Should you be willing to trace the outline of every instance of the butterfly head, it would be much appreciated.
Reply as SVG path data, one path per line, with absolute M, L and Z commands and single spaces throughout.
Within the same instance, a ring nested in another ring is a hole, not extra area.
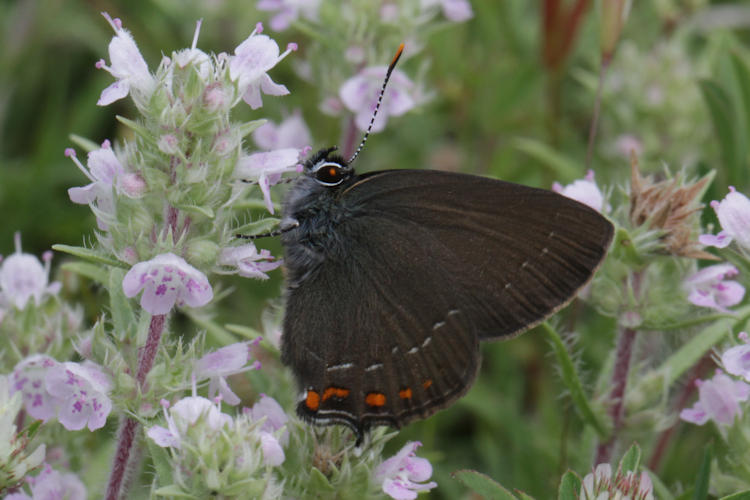
M 352 176 L 354 172 L 353 168 L 339 154 L 332 154 L 338 149 L 335 147 L 331 147 L 319 151 L 310 157 L 304 164 L 304 174 L 315 180 L 319 185 L 327 187 L 337 186 L 341 184 Z

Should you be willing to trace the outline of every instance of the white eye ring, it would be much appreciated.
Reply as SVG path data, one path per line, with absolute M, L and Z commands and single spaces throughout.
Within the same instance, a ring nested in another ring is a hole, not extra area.
M 344 167 L 341 164 L 333 162 L 327 162 L 323 161 L 313 166 L 312 173 L 315 181 L 324 186 L 335 186 L 340 184 L 344 181 L 345 173 Z M 328 169 L 328 172 L 332 180 L 325 180 L 319 177 L 318 174 L 323 169 Z

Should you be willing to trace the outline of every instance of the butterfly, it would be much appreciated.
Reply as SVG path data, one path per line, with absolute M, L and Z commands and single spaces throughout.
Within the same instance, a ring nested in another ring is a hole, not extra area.
M 402 426 L 447 407 L 467 392 L 478 374 L 481 341 L 511 338 L 536 325 L 570 302 L 591 278 L 604 259 L 613 236 L 613 226 L 604 216 L 586 205 L 550 191 L 477 176 L 431 170 L 388 170 L 357 174 L 351 165 L 367 138 L 367 134 L 351 160 L 345 160 L 329 147 L 311 156 L 285 198 L 280 232 L 286 270 L 286 305 L 282 337 L 282 362 L 291 367 L 301 390 L 296 412 L 302 419 L 318 425 L 341 424 L 351 427 L 360 442 L 365 431 L 376 425 Z M 388 69 L 378 104 L 402 47 Z

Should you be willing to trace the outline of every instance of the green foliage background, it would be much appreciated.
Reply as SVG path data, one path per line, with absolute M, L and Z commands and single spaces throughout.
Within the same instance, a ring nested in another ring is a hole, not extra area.
M 94 62 L 104 56 L 112 33 L 99 11 L 121 18 L 152 68 L 164 53 L 190 45 L 196 20 L 204 19 L 198 47 L 207 52 L 231 51 L 268 14 L 256 12 L 248 0 L 1 1 L 0 9 L 0 254 L 12 253 L 13 232 L 22 231 L 25 251 L 38 254 L 56 243 L 79 245 L 90 237 L 96 224 L 89 208 L 70 203 L 66 189 L 88 183 L 63 153 L 74 133 L 100 143 L 127 133 L 112 115 L 135 116 L 127 99 L 103 109 L 95 105 L 101 90 L 112 82 L 110 75 L 94 68 Z M 558 81 L 558 101 L 554 101 L 550 72 L 541 64 L 541 3 L 522 0 L 472 0 L 475 17 L 465 24 L 449 24 L 430 36 L 420 57 L 406 62 L 401 69 L 412 75 L 425 62 L 434 99 L 417 111 L 389 121 L 385 132 L 372 137 L 357 167 L 364 170 L 423 167 L 466 171 L 541 187 L 582 177 L 600 57 L 598 4 L 590 8 Z M 622 36 L 634 63 L 619 78 L 635 78 L 649 70 L 648 57 L 664 44 L 673 44 L 690 63 L 685 88 L 671 88 L 666 71 L 653 77 L 667 95 L 680 91 L 698 98 L 681 100 L 673 113 L 644 105 L 648 88 L 629 90 L 606 80 L 600 132 L 593 164 L 599 184 L 617 190 L 629 177 L 629 160 L 610 151 L 619 134 L 643 134 L 645 143 L 664 130 L 685 141 L 662 142 L 644 152 L 641 162 L 646 170 L 659 172 L 663 161 L 676 170 L 684 163 L 695 176 L 714 168 L 719 173 L 705 200 L 721 198 L 730 184 L 749 192 L 748 148 L 750 79 L 747 74 L 749 21 L 711 24 L 720 9 L 737 9 L 749 18 L 746 2 L 655 1 L 634 3 Z M 538 498 L 552 498 L 562 473 L 569 468 L 584 474 L 590 470 L 595 436 L 591 430 L 581 431 L 582 424 L 563 391 L 548 344 L 541 332 L 533 331 L 517 339 L 485 346 L 482 373 L 472 392 L 448 411 L 405 429 L 392 444 L 394 450 L 409 438 L 425 443 L 420 454 L 432 460 L 439 485 L 430 498 L 459 498 L 467 490 L 448 474 L 457 469 L 475 469 Z M 339 142 L 343 122 L 318 112 L 319 95 L 315 85 L 296 77 L 290 60 L 303 58 L 309 37 L 292 29 L 273 35 L 281 45 L 295 40 L 301 48 L 271 72 L 275 81 L 286 84 L 292 94 L 282 99 L 266 97 L 259 116 L 276 116 L 300 107 L 319 148 Z M 709 429 L 678 424 L 657 473 L 672 492 L 692 487 Z M 259 327 L 264 300 L 280 296 L 281 277 L 277 271 L 271 281 L 232 280 L 237 289 L 223 304 L 224 321 Z M 614 322 L 576 305 L 574 313 L 587 316 L 575 350 L 585 374 L 597 374 L 608 361 L 615 333 Z M 100 292 L 81 278 L 65 275 L 65 294 L 85 304 L 89 320 L 96 318 Z M 613 73 L 623 69 L 623 52 L 618 50 L 612 62 Z M 655 442 L 641 442 L 646 465 Z M 682 155 L 688 145 L 697 152 L 688 163 Z M 591 375 L 588 388 L 602 387 Z M 278 242 L 268 242 L 268 247 L 279 253 Z M 252 120 L 250 108 L 241 110 Z

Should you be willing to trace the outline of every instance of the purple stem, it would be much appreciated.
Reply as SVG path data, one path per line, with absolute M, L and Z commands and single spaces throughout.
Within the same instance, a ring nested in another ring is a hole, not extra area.
M 599 444 L 597 448 L 594 465 L 610 462 L 615 441 L 623 424 L 624 410 L 624 398 L 633 350 L 638 331 L 631 328 L 624 328 L 619 334 L 616 350 L 616 355 L 609 398 L 612 403 L 609 412 L 613 425 L 611 436 L 607 441 Z M 632 288 L 634 296 L 637 300 L 640 294 L 642 271 L 636 271 L 632 277 Z
M 126 417 L 121 423 L 113 465 L 105 496 L 106 500 L 117 500 L 126 493 L 120 491 L 133 447 L 138 426 L 138 421 Z M 159 345 L 165 322 L 166 315 L 154 315 L 151 319 L 147 340 L 139 356 L 136 379 L 139 388 L 143 389 L 145 380 L 153 365 Z

